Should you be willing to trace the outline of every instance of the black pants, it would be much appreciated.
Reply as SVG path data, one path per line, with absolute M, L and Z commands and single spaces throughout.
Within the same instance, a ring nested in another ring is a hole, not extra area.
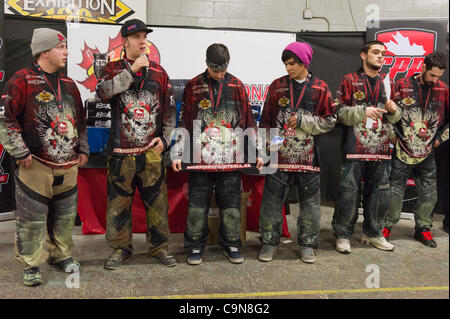
M 240 210 L 241 204 L 241 177 L 239 172 L 207 173 L 200 173 L 192 172 L 189 176 L 189 194 L 188 213 L 185 233 L 184 234 L 184 243 L 186 248 L 194 247 L 199 248 L 206 245 L 209 232 L 207 216 L 209 210 L 211 197 L 214 189 L 216 200 L 220 208 L 220 216 L 221 220 L 219 232 L 219 244 L 223 247 L 241 247 L 242 243 L 240 237 L 240 226 L 241 214 Z

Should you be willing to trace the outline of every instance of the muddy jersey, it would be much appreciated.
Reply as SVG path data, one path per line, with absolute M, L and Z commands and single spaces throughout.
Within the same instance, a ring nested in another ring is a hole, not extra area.
M 244 85 L 240 80 L 228 72 L 220 83 L 211 78 L 206 70 L 205 72 L 188 81 L 185 87 L 181 114 L 180 125 L 188 131 L 190 136 L 190 144 L 191 156 L 190 163 L 183 162 L 183 168 L 193 171 L 231 171 L 243 168 L 250 167 L 245 154 L 247 146 L 244 136 L 246 128 L 252 128 L 255 134 L 256 126 Z M 254 134 L 250 134 L 253 139 Z
M 401 109 L 392 115 L 387 113 L 380 119 L 375 122 L 365 116 L 366 107 L 372 107 L 385 108 L 386 99 L 386 92 L 383 84 L 386 74 L 380 74 L 372 80 L 376 82 L 372 85 L 369 78 L 365 72 L 361 69 L 360 71 L 348 74 L 343 77 L 336 95 L 336 112 L 340 123 L 344 124 L 343 135 L 343 155 L 345 160 L 365 160 L 369 161 L 386 160 L 391 160 L 390 140 L 393 136 L 393 129 L 392 124 L 399 120 L 401 113 Z M 391 97 L 389 98 L 394 99 L 396 93 L 394 83 L 390 78 Z
M 55 75 L 54 81 L 49 80 L 50 75 L 45 73 L 37 63 L 15 73 L 7 83 L 0 100 L 0 142 L 13 157 L 19 160 L 24 159 L 31 154 L 35 158 L 47 166 L 54 168 L 67 168 L 77 164 L 77 158 L 79 153 L 89 154 L 89 146 L 87 142 L 86 119 L 86 113 L 83 106 L 78 89 L 74 81 L 60 72 Z
M 132 61 L 124 59 L 107 63 L 104 70 L 104 77 L 100 79 L 97 88 L 97 93 L 100 99 L 111 104 L 111 130 L 107 150 L 116 155 L 137 155 L 146 152 L 154 138 L 160 137 L 166 150 L 170 143 L 170 134 L 175 125 L 176 111 L 175 101 L 172 92 L 172 88 L 166 71 L 158 64 L 151 62 L 149 67 L 135 74 L 131 70 Z
M 270 163 L 283 171 L 320 171 L 319 148 L 319 141 L 320 135 L 329 131 L 334 128 L 336 120 L 334 103 L 328 85 L 317 77 L 309 75 L 303 83 L 298 83 L 287 75 L 273 81 L 268 90 L 261 117 L 260 128 L 276 128 L 280 139 L 280 146 L 278 152 L 278 164 Z M 293 129 L 287 126 L 289 119 L 292 115 L 297 115 L 297 128 Z
M 429 86 L 422 85 L 418 76 L 400 79 L 395 86 L 399 94 L 396 100 L 397 105 L 402 109 L 403 115 L 400 121 L 395 124 L 395 130 L 397 138 L 396 149 L 396 155 L 399 159 L 408 164 L 416 164 L 424 160 L 432 151 L 435 140 L 438 139 L 441 144 L 449 138 L 449 121 L 448 117 L 449 101 L 449 89 L 447 85 L 441 81 Z

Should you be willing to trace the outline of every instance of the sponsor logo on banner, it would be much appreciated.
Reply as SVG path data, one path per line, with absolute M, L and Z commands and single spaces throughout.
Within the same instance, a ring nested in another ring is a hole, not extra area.
M 5 173 L 2 165 L 4 156 L 5 156 L 6 151 L 3 146 L 4 145 L 0 144 L 0 193 L 2 190 L 2 185 L 7 184 L 9 180 L 9 174 Z
M 259 121 L 261 113 L 267 93 L 269 88 L 269 84 L 244 84 L 245 89 L 248 97 L 249 98 L 249 102 L 252 108 L 252 114 L 253 114 L 256 121 Z
M 386 55 L 382 72 L 389 73 L 391 78 L 395 80 L 405 77 L 410 77 L 421 72 L 421 68 L 423 64 L 425 56 L 434 52 L 437 44 L 437 32 L 432 30 L 409 28 L 399 28 L 397 29 L 385 30 L 375 33 L 376 39 L 382 42 L 386 45 Z
M 262 107 L 263 104 L 266 98 L 267 93 L 269 88 L 269 85 L 259 84 L 245 84 L 245 89 L 247 94 L 249 98 L 250 104 L 254 105 L 258 105 Z
M 9 10 L 16 15 L 53 19 L 71 20 L 106 23 L 118 23 L 135 13 L 132 9 L 125 4 L 123 0 L 41 0 L 37 1 L 23 0 L 7 0 L 5 4 L 9 5 Z
M 97 83 L 97 78 L 95 77 L 93 65 L 94 58 L 93 57 L 93 53 L 100 52 L 97 48 L 91 48 L 85 44 L 82 53 L 82 62 L 77 65 L 86 70 L 86 78 L 81 81 L 76 81 L 92 92 L 95 92 L 95 88 Z M 114 39 L 109 38 L 109 42 L 107 51 L 108 55 L 108 61 L 115 61 L 120 59 L 124 57 L 125 53 L 122 43 L 122 38 L 119 31 Z M 150 61 L 160 64 L 160 54 L 158 49 L 151 41 L 147 41 L 147 48 L 146 53 Z

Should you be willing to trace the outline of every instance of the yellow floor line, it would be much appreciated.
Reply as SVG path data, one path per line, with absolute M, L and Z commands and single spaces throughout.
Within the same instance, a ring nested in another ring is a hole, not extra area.
M 238 298 L 261 297 L 289 296 L 302 295 L 316 295 L 327 294 L 350 293 L 362 293 L 385 292 L 397 292 L 420 291 L 424 291 L 449 290 L 449 286 L 433 286 L 429 287 L 405 287 L 383 288 L 361 289 L 347 289 L 325 290 L 313 290 L 291 291 L 260 292 L 248 293 L 239 293 L 217 294 L 176 295 L 156 296 L 126 297 L 123 299 L 206 299 L 229 298 Z

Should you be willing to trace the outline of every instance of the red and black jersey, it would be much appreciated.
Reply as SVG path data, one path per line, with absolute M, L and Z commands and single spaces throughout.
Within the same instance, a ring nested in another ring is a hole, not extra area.
M 77 164 L 78 153 L 89 155 L 89 146 L 87 142 L 86 115 L 81 99 L 79 91 L 74 81 L 60 72 L 54 75 L 54 81 L 49 80 L 50 75 L 45 73 L 36 62 L 33 66 L 22 69 L 15 73 L 6 84 L 0 100 L 0 142 L 13 157 L 20 160 L 26 158 L 30 153 L 37 159 L 46 165 L 53 168 L 67 168 Z
M 440 81 L 429 86 L 421 84 L 419 76 L 400 79 L 397 83 L 395 88 L 399 93 L 395 101 L 403 111 L 403 115 L 400 121 L 396 123 L 395 130 L 397 138 L 396 153 L 397 157 L 408 164 L 415 164 L 425 159 L 432 151 L 434 142 L 437 139 L 442 143 L 448 139 L 449 133 L 449 121 L 448 117 L 449 103 L 449 88 L 444 82 Z
M 170 144 L 170 134 L 175 125 L 176 113 L 176 107 L 169 78 L 162 66 L 150 61 L 149 67 L 135 74 L 131 70 L 132 61 L 125 59 L 107 63 L 104 69 L 104 75 L 99 81 L 97 88 L 97 93 L 101 100 L 111 103 L 111 131 L 107 150 L 116 155 L 136 155 L 146 152 L 154 138 L 160 137 L 164 144 L 165 150 Z
M 286 75 L 273 81 L 268 90 L 261 117 L 260 127 L 266 128 L 268 139 L 270 135 L 269 129 L 276 129 L 278 136 L 284 140 L 278 151 L 278 164 L 271 163 L 271 165 L 283 171 L 320 171 L 319 150 L 319 141 L 320 135 L 333 129 L 336 121 L 334 102 L 327 84 L 315 76 L 308 76 L 304 82 L 300 84 Z M 297 129 L 287 127 L 288 120 L 292 115 L 297 115 Z
M 365 160 L 369 161 L 386 160 L 391 160 L 390 143 L 390 136 L 392 133 L 392 123 L 398 120 L 400 112 L 393 115 L 387 115 L 375 122 L 365 117 L 366 106 L 384 108 L 386 101 L 386 92 L 383 82 L 386 76 L 385 74 L 379 74 L 374 78 L 371 79 L 361 68 L 359 71 L 345 75 L 342 80 L 336 95 L 336 110 L 339 122 L 344 123 L 343 146 L 343 155 L 345 160 Z M 389 78 L 391 93 L 390 97 L 392 100 L 396 93 L 394 82 Z
M 251 166 L 246 161 L 246 146 L 243 137 L 244 131 L 248 128 L 256 129 L 256 125 L 248 99 L 244 84 L 237 78 L 228 72 L 220 83 L 210 77 L 207 70 L 186 83 L 184 91 L 182 108 L 180 118 L 180 127 L 184 127 L 190 134 L 191 159 L 189 163 L 184 162 L 183 167 L 188 170 L 209 171 L 230 171 Z M 254 130 L 250 137 L 255 138 Z

